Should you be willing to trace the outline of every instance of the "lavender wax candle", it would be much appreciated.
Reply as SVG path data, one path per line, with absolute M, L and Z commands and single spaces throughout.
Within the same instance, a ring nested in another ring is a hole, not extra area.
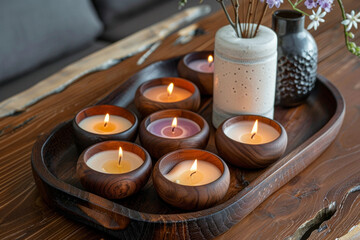
M 159 119 L 155 121 L 150 123 L 147 128 L 148 131 L 153 134 L 160 137 L 169 138 L 183 138 L 192 136 L 198 133 L 201 129 L 199 125 L 193 121 L 185 118 L 178 118 L 174 117 L 176 118 L 167 118 Z
M 205 73 L 212 73 L 214 72 L 214 68 L 213 59 L 212 55 L 209 55 L 208 59 L 202 59 L 194 60 L 189 63 L 188 62 L 188 67 L 195 71 L 197 71 Z
M 153 113 L 143 120 L 139 129 L 139 138 L 142 146 L 146 149 L 154 159 L 158 159 L 168 153 L 179 149 L 190 148 L 197 148 L 202 149 L 206 147 L 209 137 L 209 127 L 207 122 L 199 115 L 193 112 L 181 109 L 169 109 Z
M 180 77 L 191 80 L 199 89 L 202 95 L 213 95 L 213 80 L 214 64 L 213 51 L 202 51 L 200 52 L 193 52 L 189 53 L 182 58 L 179 62 L 177 68 Z

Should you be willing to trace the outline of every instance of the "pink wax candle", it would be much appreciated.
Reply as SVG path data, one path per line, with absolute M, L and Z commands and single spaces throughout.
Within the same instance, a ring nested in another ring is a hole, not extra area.
M 189 137 L 194 135 L 200 132 L 201 130 L 200 126 L 195 122 L 191 120 L 184 118 L 161 118 L 163 119 L 159 119 L 152 122 L 147 126 L 147 130 L 151 133 L 157 136 L 165 138 L 171 138 L 176 139 Z M 176 125 L 174 122 L 177 121 Z
M 194 60 L 189 63 L 188 62 L 188 67 L 195 71 L 206 73 L 213 73 L 214 69 L 213 58 L 211 54 L 206 61 L 206 59 L 200 59 Z

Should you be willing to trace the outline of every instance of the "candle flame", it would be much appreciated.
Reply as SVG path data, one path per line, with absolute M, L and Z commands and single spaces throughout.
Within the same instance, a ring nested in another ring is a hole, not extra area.
M 177 126 L 177 119 L 178 118 L 174 117 L 172 123 L 172 131 L 174 134 L 175 129 Z
M 122 147 L 119 147 L 118 160 L 118 161 L 119 167 L 123 156 L 123 152 Z
M 211 66 L 211 64 L 214 60 L 212 55 L 209 55 L 208 58 L 208 62 Z
M 257 134 L 258 128 L 258 120 L 256 120 L 253 126 L 251 133 L 251 139 Z
M 172 83 L 170 83 L 167 88 L 168 95 L 169 97 L 172 93 L 174 88 L 174 84 Z
M 190 169 L 191 172 L 196 172 L 197 170 L 197 159 L 195 159 L 193 164 L 192 165 Z
M 104 122 L 104 127 L 106 127 L 109 121 L 110 117 L 108 113 L 105 115 Z

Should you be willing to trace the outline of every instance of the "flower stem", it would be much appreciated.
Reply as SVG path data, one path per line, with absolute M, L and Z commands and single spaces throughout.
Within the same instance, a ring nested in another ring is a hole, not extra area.
M 257 33 L 260 25 L 267 10 L 268 6 L 269 5 L 265 4 L 263 9 L 262 14 L 257 25 L 257 27 L 256 27 L 254 36 L 256 36 Z
M 239 36 L 240 38 L 239 32 L 238 32 L 234 22 L 232 20 L 227 10 L 225 5 L 224 0 L 215 0 L 220 3 L 226 16 L 228 21 L 235 31 L 238 38 Z
M 246 28 L 244 37 L 247 38 L 251 37 L 249 36 L 250 20 L 252 14 L 251 10 L 252 12 L 252 0 L 249 0 L 248 11 L 247 9 L 246 23 L 245 21 Z
M 354 43 L 350 43 L 349 38 L 348 32 L 346 31 L 346 27 L 344 24 L 344 34 L 345 44 L 348 50 L 348 51 L 357 56 L 360 57 L 360 51 L 356 50 L 359 48 L 355 45 L 355 47 L 354 48 Z M 288 0 L 293 9 L 307 16 L 309 16 L 308 14 L 297 8 L 297 6 L 304 0 L 298 0 L 294 5 L 291 0 Z M 343 21 L 344 20 L 346 19 L 346 15 L 343 3 L 342 4 L 342 0 L 337 0 L 338 3 L 341 11 Z
M 252 2 L 251 9 L 250 8 L 249 24 L 251 24 L 251 26 L 249 26 L 249 37 L 251 38 L 255 37 L 252 35 L 252 31 L 254 30 L 252 30 L 254 23 L 255 25 L 254 20 L 254 11 L 255 3 Z
M 344 24 L 344 33 L 345 43 L 347 47 L 348 50 L 352 53 L 353 53 L 351 50 L 349 42 L 349 38 L 346 30 L 346 26 Z M 346 18 L 345 10 L 343 4 L 341 0 L 337 0 L 338 3 L 340 8 L 343 20 L 347 19 Z
M 310 15 L 301 10 L 297 8 L 298 3 L 297 5 L 297 3 L 293 4 L 291 0 L 288 0 L 288 1 L 292 7 L 294 11 L 295 10 L 301 13 L 306 16 L 308 16 Z M 301 3 L 300 1 L 299 3 Z
M 296 7 L 302 2 L 303 2 L 303 0 L 300 0 L 296 1 L 297 2 L 293 5 Z
M 239 16 L 239 0 L 232 0 L 233 6 L 235 13 L 235 25 L 238 37 L 243 37 L 241 27 L 241 22 Z
M 255 37 L 255 31 L 253 31 L 257 28 L 254 28 L 256 19 L 256 16 L 258 4 L 259 1 L 256 1 L 255 6 L 255 8 L 253 18 L 251 22 L 253 23 L 252 25 L 251 32 L 251 36 L 254 37 Z M 258 24 L 260 24 L 259 22 Z

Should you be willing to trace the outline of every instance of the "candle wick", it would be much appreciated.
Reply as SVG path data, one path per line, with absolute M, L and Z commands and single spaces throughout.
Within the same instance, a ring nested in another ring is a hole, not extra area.
M 209 67 L 211 67 L 213 63 L 213 61 L 209 63 Z
M 104 122 L 104 127 L 106 127 L 108 123 L 109 122 Z
M 256 134 L 257 133 L 253 133 L 251 136 L 251 139 L 253 139 Z
M 119 156 L 118 162 L 119 168 L 122 160 L 122 156 Z
M 197 172 L 195 171 L 191 173 L 190 176 L 191 177 L 193 177 L 191 176 Z
M 172 127 L 172 132 L 174 135 L 175 129 L 175 127 Z

